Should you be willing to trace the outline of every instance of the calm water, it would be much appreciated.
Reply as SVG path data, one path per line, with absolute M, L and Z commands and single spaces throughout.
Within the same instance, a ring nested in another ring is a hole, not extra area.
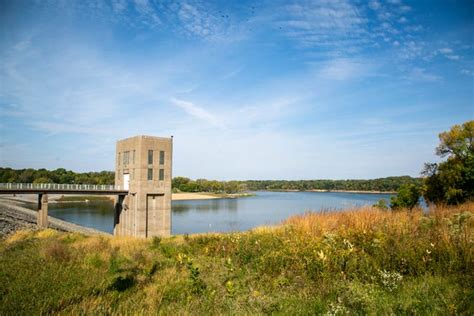
M 302 192 L 256 192 L 256 196 L 237 199 L 220 199 L 208 200 L 174 201 L 172 205 L 172 234 L 178 234 L 208 232 L 221 232 L 241 230 L 247 230 L 254 227 L 263 225 L 276 224 L 294 214 L 301 214 L 308 211 L 331 210 L 337 210 L 355 206 L 371 205 L 383 198 L 389 201 L 391 194 L 360 194 L 338 193 Z M 112 233 L 113 229 L 113 202 L 92 201 L 88 203 L 50 203 L 49 208 L 49 214 L 54 217 L 85 226 Z

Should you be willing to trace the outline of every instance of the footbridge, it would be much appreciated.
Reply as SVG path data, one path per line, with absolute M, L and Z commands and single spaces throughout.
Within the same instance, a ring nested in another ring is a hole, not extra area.
M 0 194 L 4 195 L 23 194 L 37 194 L 38 198 L 37 211 L 38 209 L 37 223 L 40 228 L 48 228 L 48 194 L 58 194 L 65 195 L 69 194 L 78 195 L 113 195 L 117 196 L 115 208 L 118 213 L 121 209 L 125 196 L 129 194 L 129 190 L 120 189 L 120 186 L 110 185 L 73 184 L 40 183 L 0 183 Z

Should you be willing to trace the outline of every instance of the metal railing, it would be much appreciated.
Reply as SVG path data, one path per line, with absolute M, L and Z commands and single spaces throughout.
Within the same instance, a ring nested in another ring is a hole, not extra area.
M 81 184 L 67 184 L 45 183 L 0 183 L 0 189 L 5 190 L 50 190 L 73 191 L 109 191 L 118 190 L 122 189 L 118 186 L 112 185 L 103 185 Z

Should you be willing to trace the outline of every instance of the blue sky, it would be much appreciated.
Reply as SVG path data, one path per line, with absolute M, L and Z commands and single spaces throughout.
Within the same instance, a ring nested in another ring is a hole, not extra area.
M 401 0 L 353 1 L 193 1 L 116 0 L 99 1 L 52 0 L 46 1 L 0 0 L 0 165 L 16 168 L 65 168 L 77 171 L 114 170 L 115 140 L 136 135 L 174 136 L 174 174 L 194 178 L 225 179 L 320 179 L 371 178 L 398 175 L 418 176 L 424 162 L 437 161 L 434 150 L 438 142 L 437 134 L 451 126 L 474 118 L 474 1 L 405 1 Z

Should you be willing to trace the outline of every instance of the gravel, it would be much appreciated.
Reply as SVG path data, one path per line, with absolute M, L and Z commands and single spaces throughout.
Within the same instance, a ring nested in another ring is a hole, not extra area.
M 0 237 L 4 237 L 18 230 L 25 229 L 37 230 L 39 228 L 36 226 L 37 218 L 37 212 L 21 206 L 21 203 L 9 200 L 4 200 L 0 199 Z M 111 235 L 101 231 L 67 222 L 59 219 L 48 216 L 49 227 L 60 231 L 77 232 L 89 235 Z

